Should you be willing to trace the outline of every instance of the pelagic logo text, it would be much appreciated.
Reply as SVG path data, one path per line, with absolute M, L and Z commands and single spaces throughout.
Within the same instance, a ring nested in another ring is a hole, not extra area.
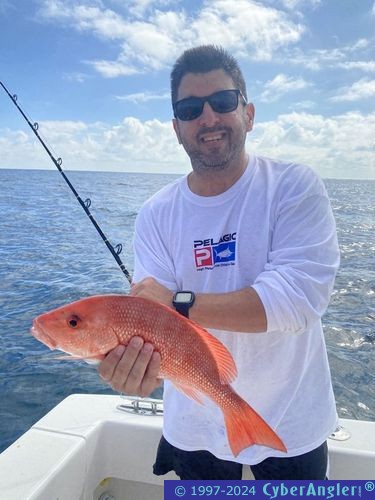
M 200 240 L 194 240 L 194 252 L 196 268 L 201 271 L 203 268 L 210 269 L 214 267 L 226 265 L 234 265 L 236 256 L 236 233 L 229 233 L 224 235 L 217 241 L 211 238 Z

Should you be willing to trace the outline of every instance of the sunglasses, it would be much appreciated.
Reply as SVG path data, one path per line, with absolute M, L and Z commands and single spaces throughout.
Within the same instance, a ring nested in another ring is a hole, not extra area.
M 196 119 L 202 114 L 205 102 L 209 103 L 213 111 L 219 113 L 227 113 L 235 110 L 238 106 L 238 98 L 240 95 L 246 105 L 247 101 L 239 89 L 230 89 L 216 92 L 206 97 L 198 97 L 192 96 L 175 102 L 173 105 L 174 116 L 183 121 L 188 121 Z

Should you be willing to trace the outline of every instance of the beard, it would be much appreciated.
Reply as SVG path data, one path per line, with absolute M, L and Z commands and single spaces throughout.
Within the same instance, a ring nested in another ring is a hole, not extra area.
M 195 143 L 182 139 L 181 141 L 184 148 L 190 159 L 194 171 L 206 172 L 214 170 L 219 171 L 229 168 L 238 159 L 244 148 L 247 130 L 243 129 L 234 131 L 231 127 L 217 126 L 210 128 L 201 128 L 196 135 Z M 215 133 L 215 132 L 224 134 L 222 140 L 204 143 L 202 136 L 208 133 Z

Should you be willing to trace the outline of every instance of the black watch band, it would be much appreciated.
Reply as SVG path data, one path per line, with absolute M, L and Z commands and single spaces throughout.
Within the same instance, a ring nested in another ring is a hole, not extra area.
M 194 304 L 195 296 L 194 292 L 190 291 L 178 291 L 174 294 L 173 301 L 173 305 L 178 313 L 188 318 L 189 314 L 190 307 Z

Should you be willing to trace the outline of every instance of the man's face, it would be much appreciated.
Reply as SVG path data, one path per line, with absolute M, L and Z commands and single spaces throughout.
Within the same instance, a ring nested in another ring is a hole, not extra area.
M 254 115 L 254 108 L 252 104 L 244 105 L 243 99 L 239 96 L 238 108 L 228 113 L 220 113 L 213 111 L 209 103 L 205 101 L 202 115 L 190 121 L 172 120 L 177 137 L 189 156 L 194 170 L 205 171 L 213 169 L 225 169 L 241 160 L 245 155 L 245 145 L 246 135 L 252 128 L 252 122 Z M 191 96 L 204 97 L 219 91 L 236 88 L 230 76 L 221 69 L 199 74 L 188 73 L 182 79 L 178 91 L 177 101 Z

